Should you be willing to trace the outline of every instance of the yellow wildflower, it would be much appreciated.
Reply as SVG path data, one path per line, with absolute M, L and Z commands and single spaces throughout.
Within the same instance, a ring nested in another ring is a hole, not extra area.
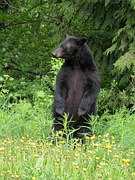
M 96 174 L 98 178 L 101 178 L 102 176 L 102 174 Z
M 125 155 L 128 157 L 130 157 L 130 154 L 128 153 Z
M 127 163 L 131 162 L 130 161 L 130 159 L 124 159 L 123 157 L 122 162 Z
M 10 139 L 7 141 L 7 144 L 12 144 L 13 141 Z
M 50 143 L 49 142 L 49 146 L 52 146 L 54 144 Z
M 98 147 L 100 145 L 97 143 L 93 143 L 94 148 L 95 147 Z
M 107 164 L 103 162 L 101 162 L 100 165 L 102 166 L 106 166 Z
M 55 150 L 57 151 L 55 152 L 60 153 L 60 150 L 58 149 Z
M 41 144 L 38 146 L 43 147 L 43 143 L 39 143 Z
M 58 144 L 58 145 L 55 146 L 60 149 L 62 148 L 62 146 Z
M 67 159 L 70 159 L 72 157 L 69 155 L 68 154 Z
M 119 156 L 117 154 L 112 157 L 116 158 L 119 158 Z
M 87 168 L 83 168 L 83 172 L 87 172 Z
M 15 149 L 18 150 L 21 148 L 18 146 L 16 146 Z
M 60 143 L 58 144 L 62 144 L 66 143 L 62 140 L 58 142 Z
M 98 138 L 102 138 L 101 134 L 100 136 L 99 134 Z
M 84 157 L 88 156 L 84 153 L 82 153 Z
M 79 164 L 75 162 L 74 163 L 73 161 L 73 165 L 76 166 Z
M 4 151 L 5 148 L 4 147 L 0 147 L 0 151 Z
M 12 157 L 7 158 L 9 159 L 10 162 L 12 159 Z
M 99 160 L 99 157 L 94 158 L 97 160 Z
M 62 135 L 63 132 L 60 130 L 58 132 L 59 135 Z
M 109 149 L 108 148 L 108 152 L 111 153 L 113 151 Z
M 7 142 L 7 140 L 2 141 L 6 144 Z
M 103 167 L 101 165 L 97 165 L 97 167 L 101 169 Z
M 127 164 L 125 165 L 129 167 L 131 165 L 129 163 L 125 163 Z
M 57 157 L 56 162 L 59 163 L 60 161 L 59 157 L 58 159 Z
M 108 142 L 108 144 L 106 144 L 106 148 L 109 149 L 111 148 L 111 146 Z
M 75 153 L 75 156 L 78 157 L 81 155 L 79 153 Z
M 106 138 L 110 135 L 108 133 L 105 133 L 104 137 Z
M 39 158 L 39 155 L 38 154 L 34 154 L 35 159 L 36 158 Z
M 22 143 L 25 141 L 22 139 L 19 141 Z
M 20 176 L 19 175 L 15 175 L 15 177 L 17 180 Z
M 34 143 L 31 143 L 31 145 L 33 148 L 36 147 L 36 143 L 32 142 Z
M 9 170 L 7 170 L 7 173 L 11 175 L 13 173 Z
M 86 141 L 87 140 L 91 140 L 91 137 L 87 136 L 85 136 Z
M 92 158 L 91 157 L 88 158 L 91 162 Z
M 109 139 L 106 139 L 105 142 L 108 143 L 110 142 Z
M 89 138 L 92 140 L 96 139 L 95 138 L 95 135 L 94 134 L 93 136 Z
M 76 146 L 79 147 L 81 146 L 81 143 L 76 143 Z
M 135 172 L 134 171 L 131 175 L 131 176 L 135 176 Z
M 88 150 L 88 153 L 92 154 L 96 154 L 96 151 Z

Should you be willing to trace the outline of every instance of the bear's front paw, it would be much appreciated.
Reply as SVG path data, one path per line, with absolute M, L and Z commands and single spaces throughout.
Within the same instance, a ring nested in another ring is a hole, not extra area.
M 61 115 L 65 114 L 64 113 L 64 108 L 62 107 L 63 108 L 57 107 L 56 109 L 56 113 L 60 114 Z
M 78 115 L 81 116 L 85 115 L 87 112 L 88 111 L 84 108 L 79 108 L 78 111 Z

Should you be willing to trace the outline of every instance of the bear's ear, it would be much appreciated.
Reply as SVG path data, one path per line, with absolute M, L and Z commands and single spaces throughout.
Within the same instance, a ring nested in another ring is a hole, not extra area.
M 86 42 L 87 39 L 85 37 L 77 39 L 77 44 L 82 45 Z
M 70 35 L 66 34 L 66 38 L 70 37 L 68 36 Z

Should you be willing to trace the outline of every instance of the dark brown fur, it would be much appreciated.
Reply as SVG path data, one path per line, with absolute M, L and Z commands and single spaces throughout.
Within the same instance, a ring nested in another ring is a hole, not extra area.
M 56 87 L 54 100 L 53 113 L 54 120 L 53 124 L 53 128 L 55 131 L 63 129 L 62 122 L 63 124 L 62 116 L 65 112 L 69 116 L 69 120 L 72 119 L 69 123 L 69 129 L 76 129 L 76 132 L 74 133 L 74 137 L 81 138 L 83 137 L 83 133 L 91 133 L 90 126 L 88 123 L 89 115 L 97 115 L 96 104 L 96 100 L 99 93 L 100 85 L 100 80 L 98 70 L 90 51 L 90 50 L 86 44 L 84 38 L 80 39 L 73 37 L 69 37 L 63 42 L 62 42 L 60 46 L 53 54 L 56 58 L 64 58 L 65 62 L 61 68 L 61 69 L 57 76 L 56 83 Z

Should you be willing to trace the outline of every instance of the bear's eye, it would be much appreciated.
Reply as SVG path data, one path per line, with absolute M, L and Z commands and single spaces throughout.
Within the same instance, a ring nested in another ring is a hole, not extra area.
M 60 47 L 62 48 L 63 52 L 67 51 L 66 50 L 66 48 L 65 47 L 61 45 Z
M 71 50 L 71 54 L 73 54 L 77 53 L 78 49 L 76 48 Z
M 77 49 L 78 48 L 74 49 L 74 53 L 75 53 L 79 50 Z
M 77 54 L 75 53 L 79 50 L 77 48 L 71 47 L 68 49 L 68 53 L 72 55 Z

